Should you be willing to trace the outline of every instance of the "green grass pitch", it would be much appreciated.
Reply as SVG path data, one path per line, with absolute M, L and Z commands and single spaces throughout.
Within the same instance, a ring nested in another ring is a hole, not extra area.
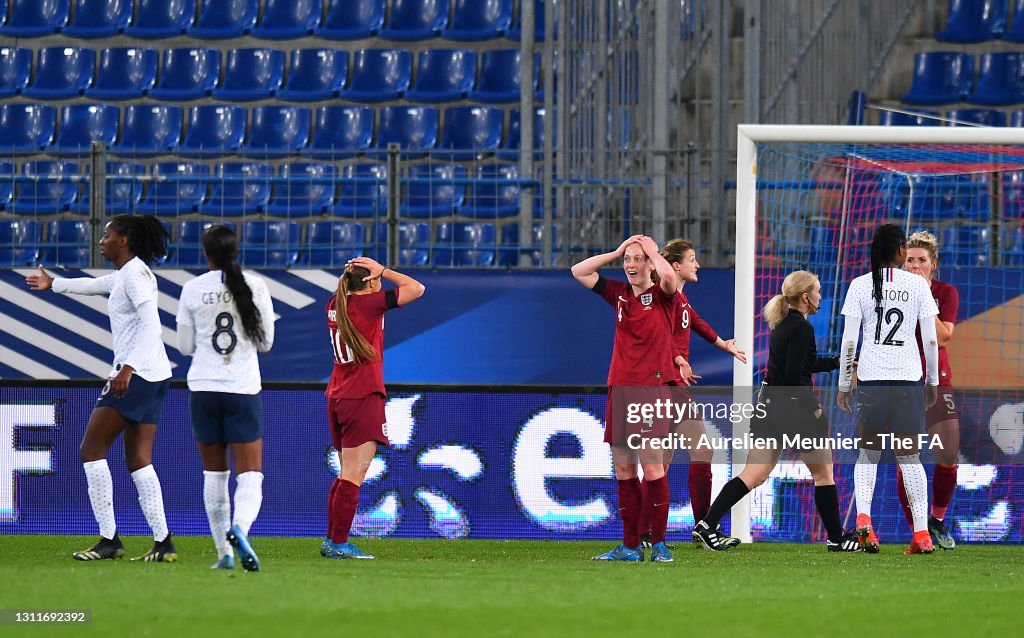
M 41 536 L 0 536 L 0 609 L 90 608 L 92 625 L 75 627 L 43 626 L 0 627 L 0 635 L 153 636 L 196 638 L 207 636 L 537 636 L 821 636 L 1020 635 L 1024 600 L 1024 548 L 1007 546 L 966 546 L 929 556 L 902 557 L 903 546 L 885 545 L 879 555 L 827 553 L 822 545 L 748 544 L 724 553 L 707 552 L 687 543 L 677 543 L 673 564 L 592 563 L 588 557 L 612 547 L 613 543 L 512 541 L 362 540 L 359 547 L 378 556 L 376 561 L 340 561 L 320 558 L 318 539 L 254 538 L 265 569 L 259 573 L 210 571 L 215 555 L 208 537 L 176 537 L 181 560 L 175 564 L 139 564 L 124 560 L 83 563 L 72 561 L 70 552 L 91 545 L 95 537 Z M 129 555 L 139 555 L 151 546 L 150 538 L 131 537 L 124 539 Z

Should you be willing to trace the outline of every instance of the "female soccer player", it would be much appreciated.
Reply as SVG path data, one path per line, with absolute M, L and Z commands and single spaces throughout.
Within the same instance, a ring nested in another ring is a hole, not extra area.
M 248 532 L 259 511 L 262 501 L 262 428 L 261 379 L 257 353 L 270 351 L 274 337 L 274 312 L 268 288 L 262 279 L 250 273 L 243 274 L 237 261 L 238 245 L 235 233 L 224 225 L 216 225 L 203 232 L 202 243 L 210 271 L 187 282 L 182 288 L 177 319 L 179 351 L 193 357 L 188 374 L 192 426 L 204 467 L 204 503 L 218 557 L 215 569 L 234 569 L 233 546 L 237 549 L 244 569 L 258 572 L 261 563 L 248 540 Z M 233 525 L 228 488 L 229 476 L 228 445 L 235 463 L 236 483 Z
M 357 257 L 349 262 L 339 281 L 337 291 L 325 307 L 335 363 L 326 393 L 328 399 L 328 415 L 334 447 L 339 451 L 342 470 L 330 489 L 328 515 L 329 538 L 321 545 L 321 556 L 339 559 L 373 559 L 347 540 L 357 507 L 360 487 L 369 466 L 376 453 L 378 443 L 387 445 L 385 410 L 386 394 L 383 379 L 383 320 L 386 311 L 409 304 L 422 296 L 426 289 L 419 281 L 386 267 L 367 257 Z M 387 292 L 381 291 L 383 278 L 398 287 Z
M 955 542 L 945 523 L 945 516 L 957 484 L 959 444 L 959 422 L 952 390 L 952 374 L 946 347 L 952 339 L 959 306 L 959 293 L 953 285 L 938 280 L 934 276 L 938 269 L 939 261 L 936 237 L 928 232 L 918 232 L 911 235 L 907 245 L 907 260 L 904 267 L 909 272 L 922 276 L 928 282 L 939 311 L 935 324 L 938 344 L 939 398 L 927 411 L 925 425 L 929 434 L 938 435 L 943 447 L 935 450 L 936 460 L 932 482 L 932 500 L 928 529 L 934 543 L 945 550 L 955 549 Z M 908 524 L 912 524 L 912 517 L 903 483 L 902 473 L 897 472 L 898 493 Z
M 878 553 L 879 542 L 871 524 L 871 509 L 878 462 L 888 439 L 902 471 L 913 519 L 914 537 L 905 554 L 932 553 L 934 548 L 927 529 L 927 477 L 918 453 L 916 437 L 924 431 L 925 409 L 936 401 L 938 378 L 938 349 L 934 317 L 939 313 L 925 280 L 902 269 L 907 258 L 906 235 L 898 226 L 886 223 L 875 231 L 871 248 L 871 272 L 856 278 L 850 284 L 842 311 L 845 323 L 841 346 L 841 376 L 837 401 L 842 410 L 851 412 L 852 369 L 858 340 L 864 327 L 858 370 L 858 399 L 857 418 L 860 429 L 860 454 L 854 473 L 857 510 L 857 532 L 866 552 Z M 914 324 L 920 327 L 926 364 L 925 387 L 921 386 L 921 354 L 915 338 Z
M 806 318 L 816 313 L 821 303 L 820 282 L 813 273 L 796 270 L 785 277 L 781 292 L 765 305 L 762 315 L 771 330 L 764 401 L 765 417 L 751 419 L 752 436 L 782 442 L 785 433 L 824 439 L 829 436 L 829 424 L 813 391 L 812 374 L 838 369 L 838 358 L 818 358 L 814 330 Z M 717 530 L 721 518 L 750 491 L 763 483 L 777 464 L 782 451 L 781 444 L 774 448 L 750 450 L 744 470 L 726 485 L 711 506 L 707 517 L 695 525 L 693 537 L 707 549 L 719 551 L 728 549 L 730 545 Z M 862 552 L 856 535 L 844 533 L 840 519 L 838 496 L 834 480 L 831 452 L 824 448 L 801 453 L 801 458 L 811 472 L 815 485 L 815 504 L 828 535 L 827 551 Z
M 609 387 L 605 439 L 612 447 L 618 486 L 619 509 L 623 524 L 623 544 L 593 559 L 600 560 L 643 561 L 643 552 L 638 527 L 642 503 L 640 483 L 637 477 L 637 461 L 642 465 L 652 503 L 652 562 L 672 562 L 672 556 L 664 541 L 667 523 L 670 495 L 661 452 L 639 454 L 628 447 L 624 421 L 618 416 L 626 411 L 621 403 L 623 394 L 656 396 L 658 387 L 675 382 L 677 374 L 672 359 L 672 329 L 677 288 L 675 271 L 660 254 L 653 239 L 643 236 L 631 236 L 616 251 L 591 257 L 573 266 L 571 271 L 575 279 L 616 308 L 616 330 L 608 381 Z M 623 267 L 628 283 L 606 279 L 596 271 L 620 258 L 624 259 Z M 637 389 L 624 393 L 623 386 Z M 654 394 L 640 388 L 655 388 Z M 658 283 L 652 283 L 656 274 Z
M 72 554 L 75 559 L 85 561 L 118 558 L 124 554 L 124 547 L 118 535 L 113 506 L 113 485 L 106 457 L 112 444 L 123 433 L 126 464 L 137 489 L 142 510 L 153 532 L 155 543 L 152 549 L 136 559 L 149 562 L 172 562 L 177 560 L 177 553 L 167 527 L 160 483 L 152 462 L 152 450 L 159 418 L 170 383 L 171 369 L 162 340 L 157 304 L 157 282 L 148 264 L 166 254 L 167 231 L 153 215 L 112 217 L 105 227 L 99 246 L 103 257 L 115 264 L 116 272 L 97 278 L 51 278 L 40 265 L 38 274 L 27 277 L 27 284 L 36 291 L 52 288 L 55 292 L 88 295 L 108 295 L 108 309 L 113 340 L 114 366 L 87 424 L 80 448 L 92 508 L 100 529 L 100 540 L 92 548 Z

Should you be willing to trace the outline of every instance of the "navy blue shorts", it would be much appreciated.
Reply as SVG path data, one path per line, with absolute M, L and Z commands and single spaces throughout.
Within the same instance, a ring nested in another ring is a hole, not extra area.
M 130 379 L 127 391 L 123 397 L 115 397 L 110 391 L 110 380 L 104 385 L 95 407 L 109 407 L 114 409 L 126 419 L 131 422 L 144 424 L 157 424 L 162 412 L 162 407 L 170 387 L 170 379 L 153 382 L 148 381 L 137 375 L 133 374 Z
M 199 443 L 210 445 L 218 443 L 250 443 L 261 439 L 263 430 L 262 403 L 260 394 L 250 395 L 219 392 L 190 392 L 189 400 L 193 434 Z
M 887 381 L 859 381 L 857 389 L 857 418 L 866 434 L 881 434 L 888 433 L 908 435 L 916 435 L 924 432 L 926 407 L 925 403 L 924 386 L 920 381 Z

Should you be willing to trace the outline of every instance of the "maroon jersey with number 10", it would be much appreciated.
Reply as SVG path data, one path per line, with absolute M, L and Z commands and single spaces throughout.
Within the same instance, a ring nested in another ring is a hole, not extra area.
M 607 279 L 601 276 L 592 290 L 614 307 L 616 312 L 616 328 L 611 362 L 608 379 L 608 386 L 657 386 L 676 381 L 678 374 L 673 363 L 672 330 L 676 296 L 665 294 L 658 285 L 653 285 L 635 296 L 630 285 L 620 281 Z
M 360 295 L 349 295 L 347 301 L 348 314 L 354 326 L 379 354 L 375 360 L 360 363 L 356 362 L 350 346 L 344 343 L 337 328 L 335 313 L 335 297 L 332 297 L 325 308 L 334 360 L 333 369 L 325 395 L 331 399 L 358 399 L 377 392 L 386 396 L 383 378 L 383 340 L 384 312 L 397 306 L 397 296 L 394 290 Z

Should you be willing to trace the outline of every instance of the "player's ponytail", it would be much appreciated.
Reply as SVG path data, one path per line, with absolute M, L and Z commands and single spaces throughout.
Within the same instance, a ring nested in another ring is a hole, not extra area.
M 349 265 L 339 279 L 335 304 L 337 329 L 343 342 L 350 348 L 356 363 L 362 363 L 378 359 L 380 355 L 363 335 L 356 329 L 347 311 L 348 294 L 355 292 L 365 289 L 370 283 L 363 280 L 370 275 L 369 270 L 362 267 Z
M 875 231 L 871 247 L 872 297 L 875 301 L 876 307 L 880 307 L 882 302 L 882 268 L 889 266 L 893 263 L 900 248 L 906 244 L 906 235 L 900 227 L 892 224 L 883 224 Z
M 260 345 L 265 343 L 265 336 L 261 321 L 261 314 L 254 301 L 252 291 L 245 279 L 237 261 L 238 247 L 236 233 L 226 226 L 218 224 L 210 227 L 204 231 L 202 238 L 204 252 L 211 265 L 222 271 L 222 280 L 232 296 L 246 335 L 254 344 Z
M 783 282 L 781 294 L 776 295 L 763 307 L 762 316 L 772 331 L 786 317 L 791 309 L 799 303 L 801 295 L 811 292 L 819 280 L 813 273 L 803 270 L 791 272 Z
M 166 246 L 169 242 L 169 234 L 163 223 L 154 216 L 150 215 L 135 216 L 131 215 L 118 215 L 111 218 L 109 223 L 119 235 L 126 237 L 129 251 L 148 265 L 167 254 Z

